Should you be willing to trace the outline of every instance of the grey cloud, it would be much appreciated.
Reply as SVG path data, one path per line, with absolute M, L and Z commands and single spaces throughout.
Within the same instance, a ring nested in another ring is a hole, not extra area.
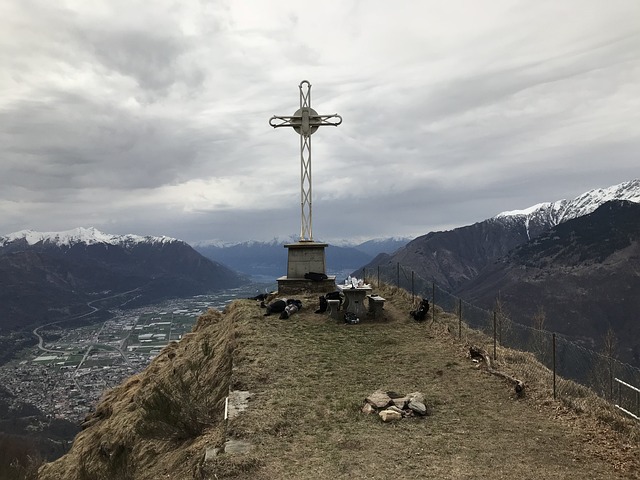
M 113 233 L 166 234 L 192 241 L 216 238 L 226 240 L 267 239 L 299 232 L 299 139 L 289 131 L 273 130 L 267 123 L 271 114 L 288 115 L 297 110 L 299 80 L 308 79 L 313 83 L 313 106 L 321 113 L 340 113 L 345 120 L 339 128 L 321 130 L 313 137 L 314 235 L 319 239 L 417 234 L 479 221 L 503 211 L 579 194 L 592 187 L 611 185 L 637 176 L 638 126 L 637 89 L 639 36 L 627 10 L 618 4 L 606 5 L 606 25 L 622 25 L 616 30 L 576 21 L 549 35 L 537 29 L 546 23 L 537 17 L 554 10 L 546 4 L 530 9 L 518 4 L 488 28 L 472 29 L 475 39 L 458 23 L 442 29 L 442 41 L 429 42 L 416 31 L 409 37 L 425 43 L 405 43 L 403 37 L 386 39 L 385 55 L 375 50 L 381 45 L 372 16 L 360 14 L 358 1 L 348 5 L 332 24 L 353 27 L 341 37 L 354 43 L 304 36 L 314 18 L 285 9 L 264 28 L 252 18 L 247 27 L 216 1 L 207 10 L 193 3 L 148 6 L 112 1 L 98 14 L 25 1 L 12 6 L 28 29 L 12 28 L 15 46 L 0 45 L 4 76 L 0 75 L 0 88 L 7 87 L 0 104 L 0 225 L 4 233 L 23 228 L 58 230 L 89 224 Z M 234 198 L 194 191 L 194 202 L 158 199 L 160 191 L 175 196 L 174 186 L 193 180 L 205 186 L 224 181 Z M 410 20 L 378 3 L 367 5 L 367 13 L 383 8 L 390 22 Z M 130 200 L 148 194 L 162 205 Z M 193 27 L 190 36 L 182 32 L 182 25 Z M 442 6 L 449 21 L 457 16 Z M 258 196 L 259 206 L 247 205 Z M 385 221 L 372 221 L 373 212 Z
M 34 100 L 16 102 L 11 108 L 0 111 L 0 122 L 10 126 L 2 133 L 4 162 L 0 166 L 3 180 L 35 190 L 42 188 L 86 188 L 95 187 L 120 189 L 153 187 L 180 182 L 189 178 L 204 164 L 215 167 L 203 154 L 224 157 L 226 137 L 213 131 L 204 132 L 190 125 L 187 112 L 176 112 L 187 119 L 179 126 L 172 117 L 135 113 L 119 108 L 106 100 L 92 99 L 65 92 L 46 92 L 42 101 Z
M 102 63 L 109 74 L 116 72 L 134 79 L 142 92 L 157 91 L 165 91 L 175 83 L 181 82 L 191 89 L 201 86 L 206 76 L 204 69 L 199 65 L 186 61 L 185 56 L 194 46 L 183 37 L 160 30 L 137 31 L 133 30 L 86 30 L 79 33 L 80 39 L 84 41 L 97 60 Z

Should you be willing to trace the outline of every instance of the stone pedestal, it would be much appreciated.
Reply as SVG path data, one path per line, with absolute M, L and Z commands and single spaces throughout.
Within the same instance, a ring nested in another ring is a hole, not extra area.
M 309 241 L 303 241 L 290 244 L 285 244 L 284 247 L 288 249 L 288 254 L 287 275 L 277 279 L 278 283 L 278 293 L 285 294 L 297 293 L 305 290 L 313 292 L 326 293 L 335 290 L 335 276 L 332 276 L 325 280 L 319 281 L 313 281 L 305 278 L 305 274 L 310 272 L 326 274 L 326 270 L 325 249 L 329 244 Z
M 305 242 L 298 242 L 290 244 L 285 244 L 284 247 L 288 249 L 287 278 L 300 278 L 304 279 L 304 275 L 309 272 L 326 273 L 325 249 L 329 244 L 309 241 Z

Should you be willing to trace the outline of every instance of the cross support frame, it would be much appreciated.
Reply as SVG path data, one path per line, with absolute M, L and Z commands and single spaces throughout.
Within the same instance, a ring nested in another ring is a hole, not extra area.
M 291 116 L 273 116 L 268 122 L 273 128 L 292 127 L 300 137 L 301 186 L 300 202 L 301 206 L 301 219 L 300 242 L 313 242 L 312 221 L 312 191 L 311 154 L 311 136 L 321 126 L 339 126 L 342 122 L 342 117 L 336 113 L 331 115 L 319 115 L 311 106 L 311 83 L 305 79 L 299 84 L 300 100 L 300 108 Z

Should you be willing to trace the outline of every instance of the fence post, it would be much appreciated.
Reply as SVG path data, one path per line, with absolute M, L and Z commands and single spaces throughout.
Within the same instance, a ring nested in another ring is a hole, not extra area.
M 609 365 L 609 380 L 610 386 L 609 384 L 610 390 L 610 394 L 609 398 L 612 402 L 614 397 L 613 376 L 613 359 L 611 354 L 610 353 L 608 357 Z
M 435 293 L 435 277 L 432 282 L 432 322 L 435 322 L 436 318 L 436 310 L 435 306 L 436 302 Z
M 552 356 L 553 378 L 553 395 L 554 401 L 556 398 L 556 335 L 554 332 L 552 335 Z
M 622 389 L 622 384 L 618 383 L 618 405 L 621 406 L 622 404 L 622 397 L 621 393 Z
M 380 265 L 378 265 L 377 268 L 377 286 L 380 287 Z
M 459 340 L 461 340 L 461 334 L 462 314 L 462 301 L 463 300 L 459 299 L 458 313 L 459 317 L 458 328 L 459 332 Z
M 495 310 L 493 313 L 493 359 L 496 360 L 497 358 L 496 349 L 497 329 L 497 318 Z
M 363 267 L 362 271 L 362 275 L 363 283 L 366 283 L 366 267 Z

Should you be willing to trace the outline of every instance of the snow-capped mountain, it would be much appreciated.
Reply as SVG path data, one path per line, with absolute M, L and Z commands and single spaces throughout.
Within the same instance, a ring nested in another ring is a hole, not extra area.
M 538 204 L 526 209 L 504 212 L 486 220 L 445 232 L 432 232 L 415 239 L 392 255 L 383 256 L 368 264 L 365 268 L 387 267 L 393 271 L 396 264 L 409 265 L 423 279 L 433 279 L 444 288 L 455 290 L 476 277 L 481 270 L 513 249 L 537 237 L 547 230 L 565 222 L 591 213 L 608 201 L 617 200 L 640 203 L 640 180 L 636 179 L 606 188 L 595 189 L 587 192 L 570 201 L 562 200 Z
M 609 200 L 591 213 L 561 222 L 532 240 L 510 251 L 507 255 L 487 266 L 473 279 L 462 286 L 456 293 L 474 305 L 491 310 L 498 295 L 508 308 L 511 318 L 525 324 L 540 307 L 544 308 L 548 329 L 589 342 L 591 348 L 596 348 L 608 326 L 618 335 L 617 355 L 624 361 L 640 367 L 640 325 L 637 321 L 637 313 L 640 307 L 640 203 L 627 200 Z
M 117 235 L 107 234 L 100 231 L 93 227 L 88 228 L 80 227 L 71 230 L 59 232 L 38 232 L 30 230 L 24 230 L 0 237 L 0 246 L 4 246 L 8 244 L 24 240 L 29 245 L 34 245 L 39 243 L 57 246 L 71 246 L 80 243 L 88 245 L 100 244 L 117 245 L 125 246 L 143 243 L 152 244 L 160 244 L 178 242 L 179 240 L 169 237 L 164 236 L 160 237 L 146 236 L 142 236 L 130 234 L 126 235 Z
M 600 206 L 606 202 L 614 200 L 626 200 L 640 204 L 640 178 L 630 181 L 606 188 L 598 188 L 584 193 L 572 200 L 559 200 L 552 203 L 541 203 L 523 210 L 508 211 L 498 214 L 494 218 L 499 221 L 507 222 L 512 221 L 525 226 L 529 240 L 545 230 L 566 221 L 592 213 Z
M 0 238 L 0 329 L 49 322 L 59 318 L 87 312 L 87 303 L 103 296 L 110 298 L 119 305 L 137 306 L 167 298 L 189 296 L 239 286 L 249 280 L 218 262 L 205 258 L 185 242 L 168 237 L 146 237 L 135 235 L 110 235 L 93 228 L 78 228 L 63 232 L 44 232 L 22 231 Z

